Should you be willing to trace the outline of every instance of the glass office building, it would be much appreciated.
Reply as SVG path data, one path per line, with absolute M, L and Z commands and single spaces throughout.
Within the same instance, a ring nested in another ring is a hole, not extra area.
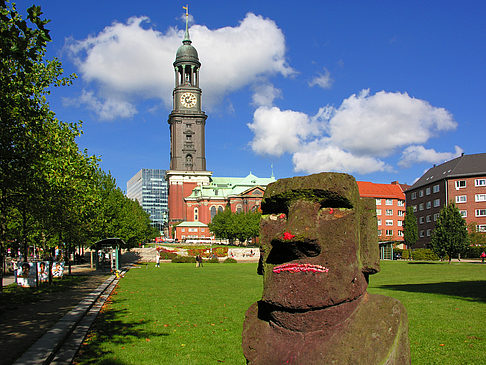
M 162 233 L 168 221 L 168 185 L 165 179 L 166 170 L 156 169 L 141 169 L 127 182 L 127 197 L 138 201 L 146 212 L 150 214 L 150 218 L 153 226 L 157 227 Z

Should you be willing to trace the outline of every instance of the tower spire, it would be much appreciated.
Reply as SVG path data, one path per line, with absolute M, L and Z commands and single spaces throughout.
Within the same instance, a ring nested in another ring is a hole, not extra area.
M 188 29 L 188 15 L 189 17 L 188 8 L 188 3 L 186 6 L 182 6 L 184 7 L 182 8 L 186 10 L 186 27 L 185 34 L 184 38 L 183 43 L 187 42 L 191 43 L 191 42 Z

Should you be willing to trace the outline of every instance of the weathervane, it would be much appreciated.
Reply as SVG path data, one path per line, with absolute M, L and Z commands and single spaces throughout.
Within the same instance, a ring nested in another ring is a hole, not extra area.
M 182 8 L 186 10 L 186 34 L 188 30 L 188 15 L 189 17 L 188 8 L 188 3 L 186 6 L 182 6 L 184 7 Z

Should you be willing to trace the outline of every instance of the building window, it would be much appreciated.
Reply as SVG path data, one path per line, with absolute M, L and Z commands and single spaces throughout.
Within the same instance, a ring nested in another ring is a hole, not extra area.
M 194 208 L 194 221 L 198 221 L 198 208 L 196 208 L 198 207 Z
M 376 205 L 381 205 L 381 199 L 376 199 Z
M 434 222 L 438 220 L 439 214 L 440 213 L 435 213 L 433 216 L 433 218 Z
M 477 232 L 486 232 L 486 225 L 478 225 L 476 226 Z
M 427 223 L 431 222 L 431 216 L 429 215 L 426 216 L 426 221 Z
M 424 237 L 424 230 L 420 230 L 419 235 L 420 237 Z
M 425 195 L 430 195 L 431 191 L 430 187 L 427 187 L 425 193 L 427 194 Z
M 401 230 L 397 231 L 397 235 L 400 237 L 403 237 L 403 231 L 399 231 Z
M 393 230 L 386 230 L 386 236 L 393 236 Z
M 467 202 L 467 196 L 465 195 L 461 195 L 463 196 L 456 196 L 455 201 L 457 203 L 463 203 Z
M 406 211 L 398 210 L 397 212 L 399 217 L 400 217 L 404 216 L 405 212 Z
M 377 209 L 377 215 L 381 215 L 382 213 L 381 209 Z
M 430 209 L 432 205 L 432 203 L 433 202 L 429 201 L 427 202 L 426 203 L 426 209 Z
M 419 211 L 423 211 L 424 209 L 424 205 L 425 204 L 421 203 L 419 205 Z
M 461 217 L 466 218 L 467 216 L 467 210 L 460 210 Z
M 486 216 L 486 209 L 476 209 L 476 217 L 479 217 Z
M 185 228 L 181 228 L 181 231 L 184 232 L 185 232 Z
M 423 197 L 424 195 L 424 194 L 423 190 L 420 190 L 419 193 L 419 197 Z
M 378 236 L 381 236 L 382 235 L 382 231 L 380 230 L 377 231 Z
M 475 197 L 475 201 L 478 202 L 486 201 L 486 194 L 476 194 Z
M 393 205 L 393 199 L 386 199 L 386 205 Z
M 393 224 L 393 220 L 386 220 L 386 225 L 388 226 L 392 226 Z
M 418 206 L 414 205 L 412 206 L 414 214 L 416 211 L 417 213 L 417 207 Z
M 440 199 L 435 199 L 433 203 L 434 208 L 435 207 L 439 207 L 440 205 Z
M 239 203 L 236 207 L 236 211 L 237 213 L 241 213 L 243 211 L 242 209 L 242 205 L 240 204 Z
M 417 198 L 417 193 L 416 192 L 412 192 L 411 195 L 411 199 L 413 200 Z
M 475 186 L 479 187 L 482 186 L 486 186 L 486 179 L 476 179 L 475 182 Z
M 455 182 L 455 186 L 457 188 L 455 189 L 466 188 L 466 181 L 464 180 L 459 180 Z
M 426 233 L 427 237 L 430 237 L 431 233 L 431 229 L 427 229 Z
M 397 226 L 401 227 L 403 225 L 403 221 L 401 220 L 397 220 Z
M 420 217 L 419 218 L 419 223 L 422 224 L 424 223 L 424 217 L 422 216 Z
M 211 222 L 212 220 L 217 213 L 216 207 L 214 206 L 213 205 L 210 209 L 210 210 Z
M 380 219 L 377 220 L 379 227 L 382 223 L 382 220 Z
M 437 183 L 437 185 L 434 185 L 433 188 L 433 193 L 436 193 L 440 191 L 440 187 Z
M 386 215 L 393 215 L 393 210 L 391 209 L 386 209 Z
M 402 200 L 398 200 L 397 203 L 397 204 L 399 207 L 403 207 L 405 204 L 406 203 Z

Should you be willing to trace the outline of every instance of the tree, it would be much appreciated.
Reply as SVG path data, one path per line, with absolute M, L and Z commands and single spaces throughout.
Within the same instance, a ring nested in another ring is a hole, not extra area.
M 0 271 L 3 267 L 4 251 L 8 236 L 9 216 L 20 216 L 23 221 L 22 239 L 25 248 L 29 214 L 26 208 L 26 201 L 36 195 L 42 185 L 37 178 L 37 167 L 44 154 L 39 136 L 46 135 L 46 125 L 53 120 L 53 115 L 45 99 L 50 87 L 69 84 L 73 77 L 61 78 L 62 70 L 60 62 L 56 60 L 44 60 L 46 44 L 50 41 L 49 31 L 44 27 L 49 21 L 41 19 L 42 13 L 39 6 L 33 6 L 28 9 L 27 20 L 31 23 L 32 27 L 20 16 L 13 4 L 0 0 L 0 136 Z
M 414 246 L 418 238 L 418 233 L 417 220 L 414 214 L 412 206 L 406 209 L 406 213 L 403 224 L 404 226 L 404 241 L 409 249 L 409 259 L 411 256 L 411 250 Z
M 484 232 L 479 232 L 477 229 L 477 223 L 475 222 L 471 222 L 468 226 L 469 243 L 472 245 L 477 246 L 485 246 L 486 244 L 486 233 Z
M 433 232 L 430 243 L 434 252 L 441 258 L 448 254 L 450 264 L 452 257 L 462 253 L 466 250 L 469 243 L 467 228 L 465 220 L 462 217 L 459 210 L 452 201 L 451 203 L 443 208 L 440 213 Z
M 232 240 L 237 239 L 241 242 L 259 236 L 259 228 L 261 213 L 257 212 L 237 213 L 233 213 L 228 206 L 223 212 L 220 212 L 214 216 L 212 221 L 209 225 L 210 230 L 219 238 Z

